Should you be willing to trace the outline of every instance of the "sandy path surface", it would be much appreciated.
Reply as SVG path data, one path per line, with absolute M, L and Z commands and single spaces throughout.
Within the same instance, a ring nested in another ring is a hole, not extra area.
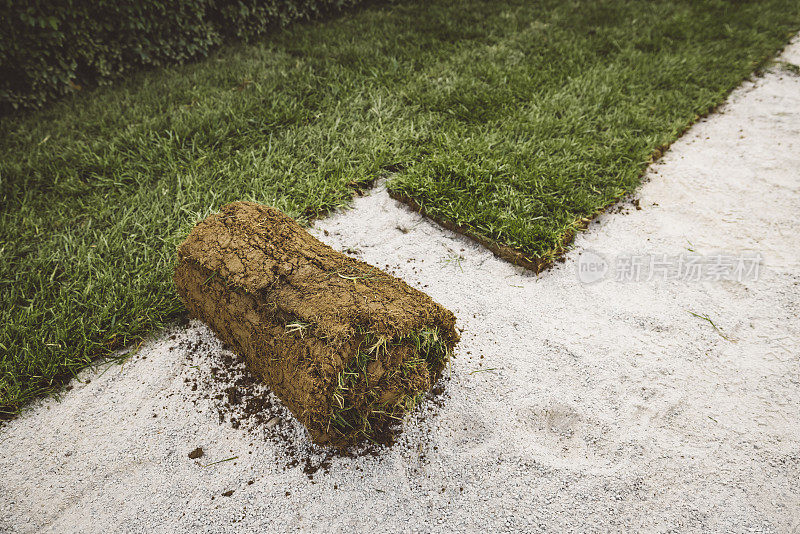
M 637 195 L 639 209 L 630 201 L 605 214 L 577 239 L 565 262 L 537 277 L 495 258 L 486 250 L 423 219 L 395 203 L 380 189 L 355 201 L 353 209 L 319 222 L 313 232 L 331 245 L 396 274 L 455 312 L 464 333 L 443 392 L 413 415 L 393 448 L 377 447 L 358 457 L 332 457 L 309 444 L 301 428 L 269 398 L 264 418 L 230 416 L 230 408 L 247 412 L 254 398 L 229 397 L 224 391 L 236 376 L 230 369 L 230 355 L 201 323 L 178 326 L 143 345 L 123 366 L 111 365 L 84 372 L 60 400 L 38 401 L 20 418 L 0 428 L 0 530 L 66 532 L 494 531 L 499 530 L 598 531 L 638 529 L 660 531 L 800 532 L 800 231 L 800 77 L 778 70 L 738 89 L 721 111 L 696 125 L 652 168 Z M 782 58 L 800 62 L 798 40 Z M 203 457 L 187 457 L 198 446 Z

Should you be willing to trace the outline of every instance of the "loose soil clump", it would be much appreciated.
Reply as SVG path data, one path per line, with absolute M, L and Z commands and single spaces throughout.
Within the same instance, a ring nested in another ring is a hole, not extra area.
M 279 210 L 249 202 L 235 202 L 198 224 L 179 248 L 174 280 L 180 297 L 192 315 L 206 322 L 223 341 L 244 357 L 252 372 L 266 382 L 297 418 L 306 426 L 315 442 L 341 448 L 380 435 L 412 409 L 423 394 L 432 387 L 447 362 L 458 339 L 453 314 L 416 289 L 379 269 L 344 255 L 321 243 Z

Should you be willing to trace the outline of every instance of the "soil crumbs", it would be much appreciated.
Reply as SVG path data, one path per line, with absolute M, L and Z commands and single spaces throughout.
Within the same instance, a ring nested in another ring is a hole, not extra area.
M 197 329 L 181 330 L 168 337 L 173 343 L 167 350 L 187 355 L 183 378 L 184 390 L 187 400 L 199 411 L 205 411 L 221 425 L 246 432 L 254 439 L 269 442 L 278 454 L 277 461 L 287 469 L 302 466 L 303 471 L 310 480 L 320 470 L 327 473 L 334 456 L 352 457 L 366 455 L 377 455 L 381 449 L 392 446 L 401 431 L 402 424 L 396 425 L 369 442 L 341 451 L 312 443 L 305 429 L 269 388 L 249 371 L 243 358 L 231 351 L 229 346 L 220 342 L 200 321 L 193 321 Z M 443 376 L 409 417 L 418 418 L 433 416 L 446 400 L 446 388 L 447 378 Z M 204 456 L 202 447 L 196 447 L 188 456 L 193 460 Z

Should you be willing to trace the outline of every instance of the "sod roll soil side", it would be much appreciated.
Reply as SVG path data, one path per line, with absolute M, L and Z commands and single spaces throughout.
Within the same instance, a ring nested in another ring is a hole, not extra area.
M 250 202 L 234 202 L 198 224 L 178 249 L 178 262 L 175 272 L 176 289 L 191 315 L 204 321 L 227 343 L 243 356 L 252 372 L 265 381 L 309 431 L 315 442 L 343 447 L 365 438 L 385 436 L 388 428 L 400 420 L 432 386 L 445 365 L 458 338 L 453 314 L 419 291 L 372 266 L 346 256 L 321 243 L 279 210 Z

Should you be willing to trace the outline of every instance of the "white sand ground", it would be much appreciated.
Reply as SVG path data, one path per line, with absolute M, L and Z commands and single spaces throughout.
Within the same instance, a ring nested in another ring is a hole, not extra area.
M 178 327 L 147 343 L 127 363 L 84 372 L 62 399 L 37 401 L 23 416 L 0 429 L 0 530 L 66 532 L 494 531 L 498 530 L 800 532 L 800 232 L 800 77 L 779 70 L 738 89 L 721 111 L 696 125 L 652 168 L 637 195 L 641 211 L 630 205 L 603 216 L 577 239 L 565 262 L 537 277 L 495 258 L 486 250 L 423 219 L 390 200 L 382 189 L 356 200 L 352 209 L 319 222 L 314 231 L 329 244 L 391 271 L 454 311 L 464 334 L 439 404 L 429 401 L 406 424 L 398 444 L 355 458 L 334 457 L 310 478 L 302 471 L 305 460 L 319 466 L 325 452 L 310 446 L 300 428 L 279 409 L 269 424 L 233 426 L 218 419 L 211 369 L 226 353 L 201 323 Z M 762 254 L 758 280 L 668 280 L 659 274 L 649 281 L 617 282 L 615 268 L 632 255 L 689 254 Z M 578 265 L 602 256 L 610 267 L 605 280 L 585 285 L 577 274 Z M 798 41 L 783 57 L 800 62 Z M 195 461 L 186 455 L 200 445 L 206 454 Z M 718 329 L 689 311 L 710 317 Z

